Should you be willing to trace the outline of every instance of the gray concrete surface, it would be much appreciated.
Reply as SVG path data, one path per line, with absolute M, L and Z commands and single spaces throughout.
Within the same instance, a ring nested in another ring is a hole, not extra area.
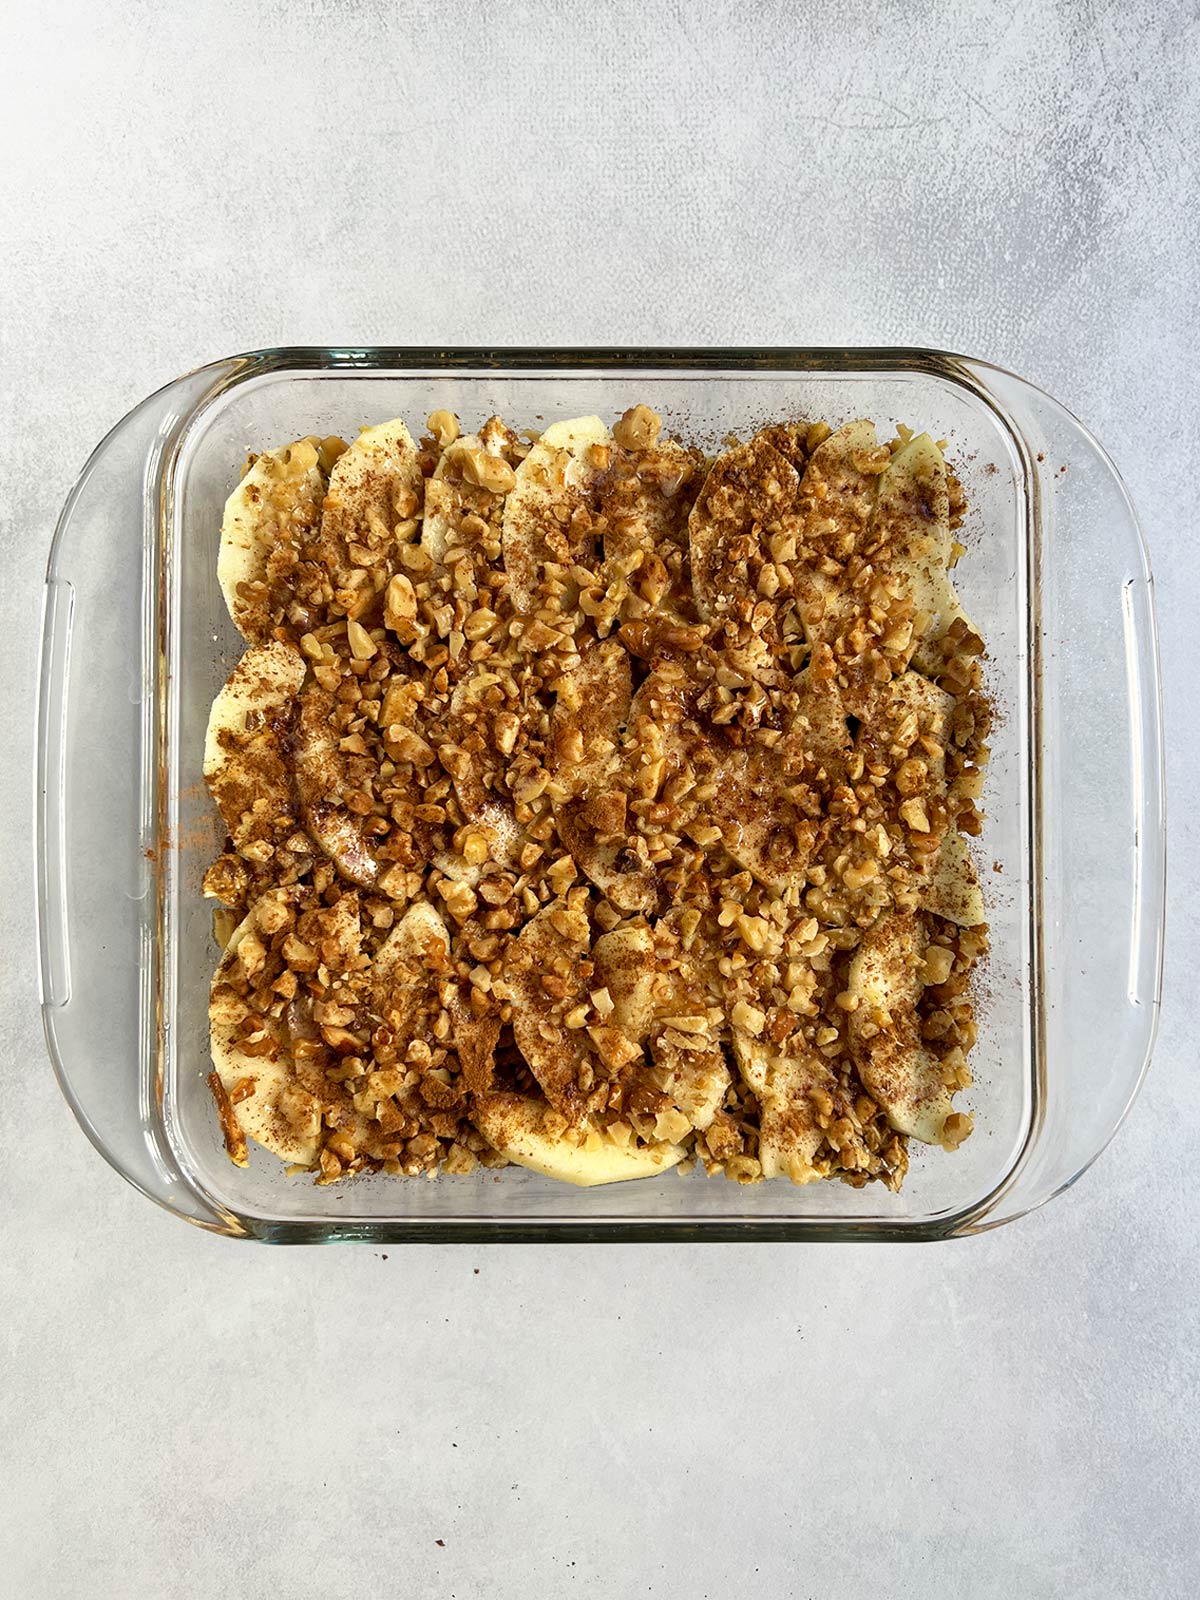
M 1195 4 L 1029 3 L 599 6 L 345 3 L 17 3 L 7 12 L 0 118 L 0 637 L 4 766 L 0 1216 L 0 1593 L 25 1600 L 240 1595 L 637 1596 L 1186 1596 L 1200 1557 L 1196 976 L 1200 863 L 1196 825 L 1198 208 L 1200 29 Z M 1139 503 L 1157 567 L 1170 745 L 1171 895 L 1166 1007 L 1155 1069 L 1128 1125 L 1092 1174 L 1047 1210 L 991 1236 L 934 1249 L 795 1247 L 271 1250 L 212 1239 L 159 1213 L 106 1169 L 71 1121 L 41 1046 L 33 941 L 30 778 L 40 587 L 54 515 L 92 444 L 138 398 L 185 368 L 240 348 L 321 341 L 925 343 L 970 351 L 1016 369 L 1053 391 L 1106 440 Z

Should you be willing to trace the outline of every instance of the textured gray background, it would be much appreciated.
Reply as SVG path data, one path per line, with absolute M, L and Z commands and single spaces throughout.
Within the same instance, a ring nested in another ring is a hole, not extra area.
M 4 1158 L 0 1163 L 0 1594 L 18 1596 L 411 1595 L 1008 1596 L 1194 1594 L 1200 1555 L 1196 979 L 1196 726 L 1197 199 L 1200 33 L 1194 4 L 728 5 L 600 6 L 346 3 L 18 4 L 7 13 L 0 166 L 0 551 L 1 732 L 11 799 L 0 862 Z M 52 520 L 89 448 L 132 402 L 185 368 L 238 349 L 284 342 L 931 342 L 1008 364 L 1056 393 L 1107 441 L 1140 506 L 1156 560 L 1171 741 L 1172 881 L 1166 1008 L 1155 1070 L 1127 1127 L 1094 1172 L 1050 1209 L 989 1237 L 933 1248 L 586 1248 L 268 1250 L 207 1237 L 159 1213 L 108 1171 L 74 1126 L 47 1067 L 37 1021 L 28 816 L 39 591 Z

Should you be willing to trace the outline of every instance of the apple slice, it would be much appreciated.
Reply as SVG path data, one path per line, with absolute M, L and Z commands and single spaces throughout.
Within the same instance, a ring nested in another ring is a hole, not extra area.
M 605 1131 L 585 1126 L 564 1131 L 547 1130 L 547 1108 L 529 1098 L 506 1092 L 497 1092 L 475 1098 L 475 1123 L 486 1139 L 511 1161 L 542 1175 L 583 1188 L 658 1175 L 679 1163 L 686 1154 L 682 1146 L 667 1143 L 621 1144 Z

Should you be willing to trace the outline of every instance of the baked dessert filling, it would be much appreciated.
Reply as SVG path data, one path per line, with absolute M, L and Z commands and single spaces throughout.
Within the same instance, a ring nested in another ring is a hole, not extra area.
M 434 1175 L 516 1163 L 577 1185 L 697 1167 L 732 1178 L 903 1182 L 911 1139 L 953 1150 L 972 1130 L 970 1113 L 956 1107 L 976 1029 L 969 984 L 988 932 L 967 838 L 977 833 L 990 715 L 979 662 L 983 646 L 952 588 L 965 498 L 936 441 L 905 429 L 882 441 L 870 421 L 777 423 L 707 459 L 638 404 L 610 427 L 596 416 L 555 422 L 537 436 L 492 417 L 466 436 L 452 413 L 435 411 L 417 440 L 400 420 L 365 429 L 353 443 L 308 437 L 252 458 L 224 513 L 217 579 L 247 649 L 212 707 L 203 768 L 228 837 L 204 879 L 223 953 L 211 989 L 212 1087 L 231 1159 L 245 1164 L 251 1139 L 325 1183 L 365 1170 Z

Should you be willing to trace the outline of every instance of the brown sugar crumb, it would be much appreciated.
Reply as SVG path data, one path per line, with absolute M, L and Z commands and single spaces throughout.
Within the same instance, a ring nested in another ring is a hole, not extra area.
M 609 430 L 597 417 L 521 435 L 494 417 L 472 434 L 452 411 L 435 410 L 417 442 L 399 422 L 366 430 L 353 445 L 312 438 L 257 459 L 228 511 L 222 545 L 232 613 L 252 647 L 214 707 L 205 770 L 229 837 L 203 879 L 224 953 L 212 988 L 213 1092 L 230 1159 L 246 1164 L 248 1136 L 326 1185 L 366 1171 L 453 1181 L 513 1163 L 582 1184 L 698 1167 L 742 1184 L 778 1177 L 901 1187 L 914 1139 L 953 1151 L 974 1126 L 953 1099 L 971 1085 L 972 974 L 987 950 L 977 879 L 964 839 L 977 835 L 992 714 L 982 678 L 983 642 L 959 607 L 947 575 L 960 556 L 966 493 L 935 442 L 906 428 L 882 442 L 869 422 L 780 421 L 711 459 L 669 437 L 649 406 L 632 405 Z

